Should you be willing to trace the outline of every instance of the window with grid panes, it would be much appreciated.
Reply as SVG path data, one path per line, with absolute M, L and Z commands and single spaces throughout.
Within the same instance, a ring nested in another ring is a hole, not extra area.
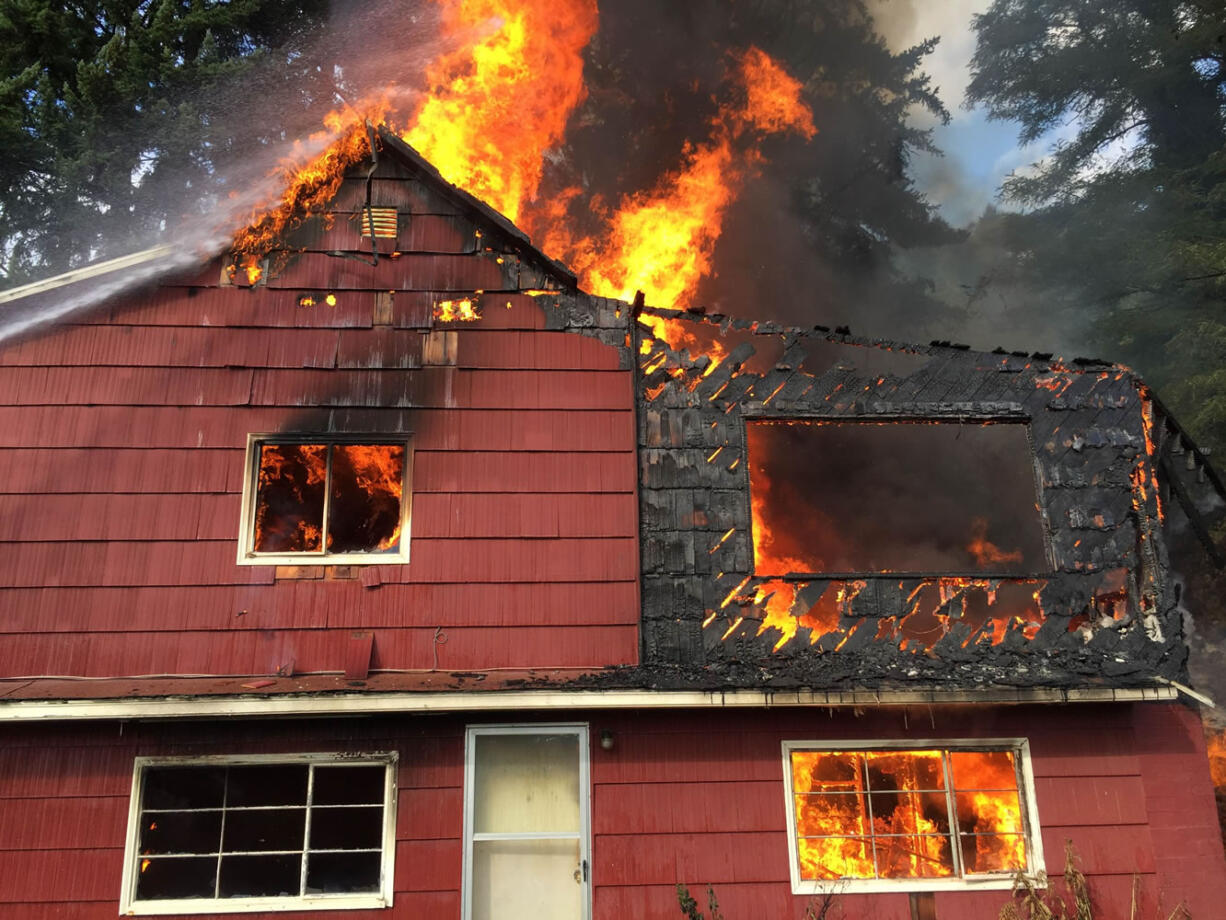
M 394 756 L 301 755 L 290 758 L 141 759 L 136 766 L 122 912 L 160 913 L 301 908 L 377 907 L 390 904 L 394 819 Z
M 796 892 L 891 890 L 934 890 L 963 887 L 1009 887 L 1018 870 L 1033 874 L 1042 868 L 1027 747 L 1023 740 L 988 744 L 952 742 L 922 747 L 788 742 L 784 745 L 793 887 Z

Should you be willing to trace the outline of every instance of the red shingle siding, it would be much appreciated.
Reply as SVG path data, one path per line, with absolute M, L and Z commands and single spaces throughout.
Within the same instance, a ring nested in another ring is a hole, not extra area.
M 449 204 L 410 182 L 409 196 L 430 206 L 402 222 L 397 257 L 372 265 L 327 255 L 326 250 L 367 248 L 344 213 L 327 230 L 303 229 L 305 249 L 259 288 L 222 287 L 220 262 L 0 348 L 0 634 L 7 649 L 1 674 L 266 673 L 290 662 L 297 671 L 343 669 L 348 629 L 373 628 L 375 668 L 597 667 L 638 661 L 637 514 L 632 378 L 617 350 L 581 334 L 546 330 L 543 302 L 517 292 L 524 270 L 516 256 L 485 251 L 470 219 L 449 215 Z M 275 580 L 275 567 L 236 565 L 246 436 L 278 432 L 412 433 L 414 460 L 410 561 L 345 581 Z M 430 327 L 433 302 L 480 289 L 482 321 Z M 299 307 L 298 296 L 309 291 L 318 297 L 313 307 Z M 375 306 L 392 290 L 391 314 Z M 395 197 L 394 183 L 375 190 Z M 448 642 L 433 642 L 441 626 Z
M 1186 835 L 1215 819 L 1206 762 L 1197 753 L 1197 715 L 1175 704 L 994 708 L 973 712 L 949 709 L 815 710 L 567 713 L 562 719 L 591 724 L 593 920 L 627 917 L 670 920 L 678 915 L 674 885 L 682 881 L 705 903 L 705 884 L 712 883 L 726 917 L 802 918 L 809 899 L 790 894 L 780 743 L 785 740 L 1029 737 L 1049 873 L 1061 875 L 1064 839 L 1072 839 L 1083 861 L 1098 917 L 1128 917 L 1134 873 L 1140 882 L 1140 917 L 1168 916 L 1183 899 L 1196 918 L 1214 917 L 1226 894 L 1221 843 L 1190 846 Z M 355 916 L 459 918 L 463 797 L 463 734 L 465 722 L 493 723 L 488 715 L 464 717 L 439 714 L 428 717 L 288 722 L 141 725 L 9 726 L 0 753 L 0 863 L 13 870 L 0 874 L 0 913 L 16 920 L 57 916 L 112 917 L 117 903 L 133 756 L 396 750 L 400 752 L 394 909 Z M 996 916 L 1009 894 L 1001 890 L 940 892 L 934 895 L 940 920 L 978 920 Z M 836 909 L 848 920 L 910 920 L 907 894 L 841 894 Z M 604 752 L 595 741 L 602 728 L 614 732 L 614 749 Z M 555 721 L 559 715 L 536 714 L 516 721 Z M 1081 738 L 1080 757 L 1069 747 L 1072 738 Z

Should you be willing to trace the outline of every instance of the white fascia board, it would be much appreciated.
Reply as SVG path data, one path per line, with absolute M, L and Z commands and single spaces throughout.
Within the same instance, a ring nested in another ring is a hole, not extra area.
M 647 709 L 770 708 L 976 704 L 1042 704 L 1173 701 L 1178 695 L 1173 686 L 1146 688 L 1019 688 L 987 688 L 968 690 L 858 690 L 836 691 L 796 690 L 667 691 L 635 690 L 545 690 L 351 693 L 260 695 L 255 694 L 107 699 L 0 700 L 0 722 L 205 718 L 380 715 L 397 713 Z
M 171 245 L 163 245 L 124 256 L 92 264 L 51 277 L 6 290 L 0 292 L 0 305 L 40 293 L 44 293 L 64 286 L 168 257 L 180 252 L 182 248 Z

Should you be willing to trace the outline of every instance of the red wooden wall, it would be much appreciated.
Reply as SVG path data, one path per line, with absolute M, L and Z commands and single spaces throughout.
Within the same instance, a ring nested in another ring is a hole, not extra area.
M 0 638 L 0 675 L 266 674 L 291 664 L 297 672 L 343 669 L 350 629 L 374 630 L 374 668 L 588 667 L 637 661 L 637 530 L 632 381 L 616 350 L 584 335 L 545 330 L 545 303 L 518 292 L 542 282 L 512 254 L 488 251 L 474 224 L 443 197 L 404 177 L 375 180 L 375 203 L 399 203 L 415 212 L 394 245 L 400 254 L 371 266 L 325 252 L 364 248 L 348 211 L 339 211 L 330 230 L 317 223 L 300 232 L 307 250 L 256 290 L 222 286 L 218 260 L 186 278 L 127 296 L 0 349 Z M 279 580 L 276 567 L 236 565 L 245 442 L 249 432 L 314 431 L 413 432 L 411 564 L 343 573 L 309 570 Z M 438 325 L 430 315 L 434 301 L 483 289 L 481 321 Z M 334 292 L 337 305 L 298 306 L 298 295 Z M 345 185 L 337 204 L 351 209 L 364 184 Z
M 728 920 L 801 918 L 808 900 L 789 893 L 781 740 L 1030 736 L 1047 867 L 1059 876 L 1065 839 L 1071 839 L 1082 857 L 1100 920 L 1128 920 L 1134 873 L 1140 881 L 1141 903 L 1134 920 L 1165 920 L 1182 900 L 1197 920 L 1214 920 L 1226 898 L 1226 875 L 1198 716 L 1176 704 L 1147 705 L 881 710 L 857 716 L 844 710 L 642 713 L 558 713 L 552 721 L 589 721 L 594 743 L 602 728 L 615 732 L 612 752 L 592 744 L 594 920 L 677 920 L 674 884 L 684 881 L 697 896 L 712 883 Z M 401 755 L 395 904 L 391 911 L 349 912 L 352 917 L 457 919 L 460 908 L 464 718 L 438 715 L 370 720 L 195 724 L 23 726 L 5 728 L 0 769 L 0 915 L 17 920 L 68 917 L 92 920 L 116 916 L 133 757 L 141 755 L 398 749 Z M 996 916 L 1008 892 L 937 892 L 938 920 L 982 920 Z M 846 920 L 911 920 L 908 895 L 841 895 L 837 902 Z M 295 912 L 259 916 L 293 918 Z

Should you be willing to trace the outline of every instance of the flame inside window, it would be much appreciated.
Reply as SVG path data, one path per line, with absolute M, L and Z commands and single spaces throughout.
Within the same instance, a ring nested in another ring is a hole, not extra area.
M 1006 750 L 988 751 L 915 750 L 911 751 L 827 751 L 791 750 L 791 786 L 800 877 L 806 880 L 866 879 L 929 879 L 1012 873 L 1028 865 L 1015 752 Z
M 255 553 L 390 553 L 399 551 L 403 515 L 402 510 L 405 464 L 404 444 L 358 444 L 262 443 L 259 447 L 258 478 L 252 548 Z
M 1047 570 L 1030 445 L 1023 424 L 892 421 L 883 423 L 792 421 L 749 421 L 747 433 L 754 534 L 755 574 L 831 573 L 1036 574 Z

